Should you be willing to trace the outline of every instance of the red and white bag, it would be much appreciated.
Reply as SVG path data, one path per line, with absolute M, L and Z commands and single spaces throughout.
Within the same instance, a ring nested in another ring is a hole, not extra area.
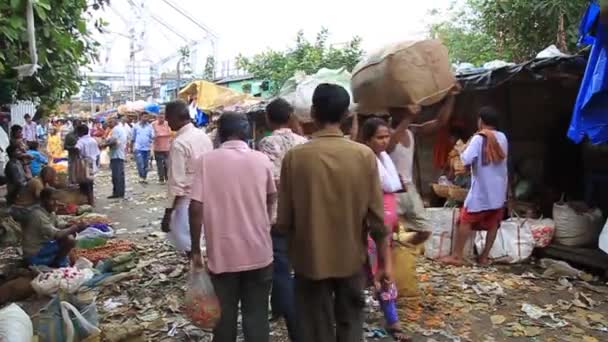
M 551 219 L 541 219 L 537 220 L 530 220 L 532 234 L 535 241 L 535 246 L 538 248 L 544 248 L 548 246 L 552 242 L 555 232 L 555 222 Z

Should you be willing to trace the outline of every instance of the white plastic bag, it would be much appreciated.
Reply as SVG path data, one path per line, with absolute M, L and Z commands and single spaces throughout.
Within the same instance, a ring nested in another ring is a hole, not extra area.
M 570 204 L 577 204 L 572 202 L 560 202 L 554 204 L 553 211 L 553 218 L 555 222 L 555 241 L 561 245 L 577 247 L 590 246 L 595 246 L 602 227 L 603 221 L 601 210 L 596 208 L 582 213 L 577 212 Z
M 511 218 L 502 222 L 497 233 L 497 237 L 490 251 L 489 257 L 492 261 L 512 264 L 522 262 L 530 257 L 535 247 L 535 241 L 532 232 L 530 223 L 526 219 L 516 218 Z M 485 246 L 487 232 L 478 232 L 475 237 L 475 245 L 479 254 L 481 254 Z
M 453 246 L 453 239 L 455 236 L 455 230 L 458 226 L 459 214 L 459 209 L 445 207 L 441 208 L 426 208 L 426 215 L 429 219 L 429 223 L 432 229 L 432 233 L 430 237 L 425 243 L 425 257 L 435 260 L 448 256 L 451 254 Z M 473 252 L 472 243 L 472 239 L 465 244 L 463 255 L 466 258 L 471 257 Z
M 99 237 L 108 239 L 114 237 L 114 230 L 110 227 L 108 227 L 108 232 L 105 232 L 97 228 L 93 227 L 88 227 L 76 235 L 76 240 L 79 240 L 87 238 L 97 238 Z
M 31 342 L 33 338 L 33 325 L 29 317 L 18 305 L 14 303 L 0 310 L 0 341 L 15 342 Z
M 64 290 L 69 293 L 74 293 L 86 282 L 92 278 L 94 274 L 91 269 L 80 270 L 72 267 L 63 268 L 55 269 L 50 272 L 41 273 L 30 283 L 38 295 L 45 295 L 49 296 L 55 293 L 60 289 Z
M 108 149 L 107 148 L 103 150 L 102 150 L 100 154 L 100 165 L 103 166 L 109 166 L 110 164 L 110 158 Z
M 608 253 L 608 220 L 607 220 L 603 228 L 599 238 L 599 248 L 606 253 Z
M 80 313 L 78 309 L 68 302 L 64 301 L 60 302 L 61 308 L 61 312 L 65 329 L 66 342 L 74 342 L 76 333 L 74 325 L 72 320 L 70 316 L 70 311 L 74 316 L 78 323 L 79 329 L 86 332 L 86 338 L 96 336 L 101 334 L 101 330 L 94 324 L 90 322 Z
M 180 198 L 171 214 L 170 225 L 170 230 L 167 234 L 167 238 L 177 250 L 186 252 L 191 250 L 191 242 L 189 224 L 188 210 L 190 202 L 189 198 Z M 201 234 L 201 247 L 204 247 L 204 234 Z M 204 232 L 203 228 L 200 232 Z
M 221 307 L 209 275 L 205 269 L 198 269 L 192 266 L 190 271 L 189 278 L 184 300 L 184 305 L 185 315 L 189 318 L 193 325 L 203 329 L 213 329 L 217 324 L 221 317 Z

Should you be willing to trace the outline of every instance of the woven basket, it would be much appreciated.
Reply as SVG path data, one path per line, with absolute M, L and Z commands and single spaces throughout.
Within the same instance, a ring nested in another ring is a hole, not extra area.
M 469 190 L 456 186 L 450 186 L 449 189 L 449 198 L 456 201 L 460 202 L 464 202 L 467 196 Z
M 432 185 L 432 188 L 434 192 L 438 197 L 443 198 L 448 198 L 449 196 L 449 185 L 446 185 L 434 183 L 430 185 Z
M 451 159 L 451 166 L 453 170 L 455 175 L 459 175 L 466 174 L 467 170 L 459 155 Z

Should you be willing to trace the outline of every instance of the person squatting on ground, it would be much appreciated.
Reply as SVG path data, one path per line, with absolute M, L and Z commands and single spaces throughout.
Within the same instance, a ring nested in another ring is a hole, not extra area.
M 204 154 L 194 163 L 195 174 L 192 186 L 189 212 L 192 247 L 191 253 L 193 268 L 204 267 L 200 247 L 201 227 L 204 222 L 205 237 L 209 272 L 222 309 L 221 319 L 214 330 L 214 342 L 236 341 L 238 316 L 240 304 L 245 342 L 269 342 L 268 302 L 273 270 L 273 257 L 270 218 L 276 204 L 276 190 L 271 163 L 265 155 L 250 148 L 247 143 L 250 133 L 249 121 L 246 116 L 233 113 L 225 113 L 218 119 L 218 133 L 221 144 L 219 148 Z
M 61 229 L 58 224 L 55 212 L 57 204 L 56 199 L 57 191 L 52 188 L 46 188 L 40 192 L 40 204 L 34 207 L 31 211 L 23 225 L 23 235 L 28 237 L 22 241 L 22 245 L 23 255 L 28 265 L 43 265 L 53 267 L 69 267 L 68 254 L 75 245 L 74 235 L 86 228 L 86 224 L 76 225 Z

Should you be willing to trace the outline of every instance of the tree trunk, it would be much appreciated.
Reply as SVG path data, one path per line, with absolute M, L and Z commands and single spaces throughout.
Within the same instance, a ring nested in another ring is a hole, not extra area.
M 559 17 L 558 23 L 557 38 L 557 46 L 559 50 L 565 53 L 568 52 L 567 39 L 567 34 L 565 28 L 565 18 L 564 13 L 561 13 Z

